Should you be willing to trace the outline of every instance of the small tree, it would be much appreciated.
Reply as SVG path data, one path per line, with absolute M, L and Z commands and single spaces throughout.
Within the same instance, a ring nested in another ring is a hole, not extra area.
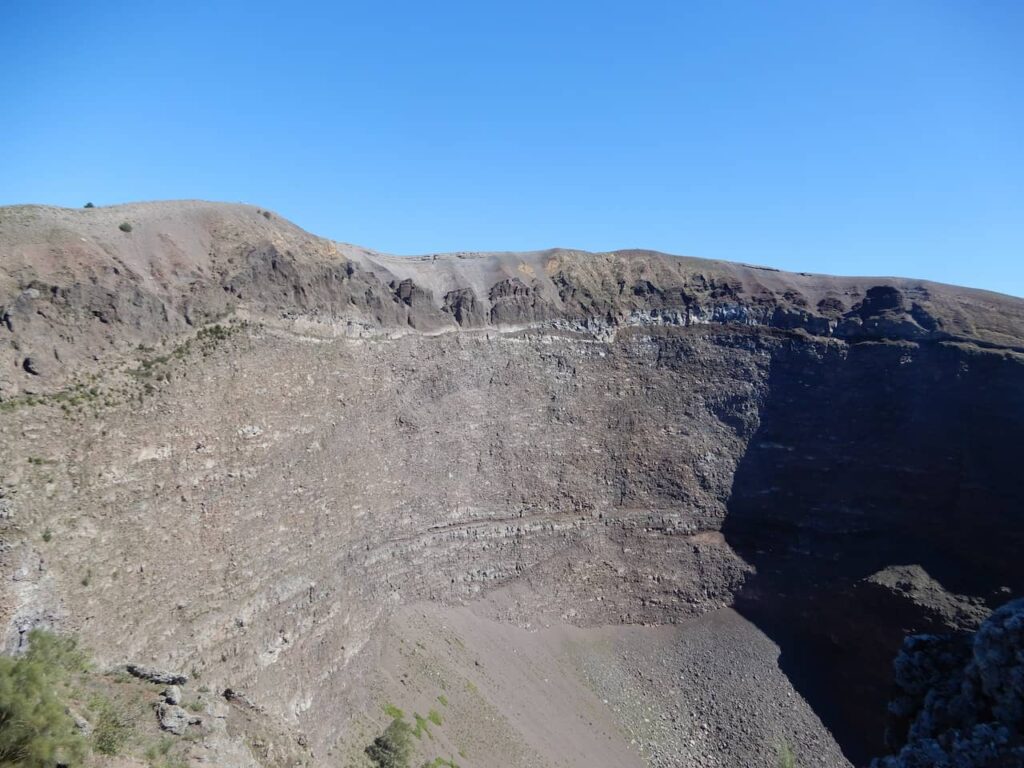
M 412 748 L 410 726 L 403 720 L 395 718 L 381 736 L 377 737 L 371 745 L 366 748 L 365 752 L 378 768 L 409 768 Z
M 68 671 L 81 668 L 85 661 L 72 642 L 38 630 L 29 633 L 30 651 L 20 658 L 0 657 L 0 765 L 16 765 L 28 768 L 52 768 L 56 765 L 80 762 L 85 753 L 85 746 L 57 691 Z
M 93 203 L 91 202 L 87 202 L 84 206 L 84 208 L 89 209 L 93 208 L 95 207 Z

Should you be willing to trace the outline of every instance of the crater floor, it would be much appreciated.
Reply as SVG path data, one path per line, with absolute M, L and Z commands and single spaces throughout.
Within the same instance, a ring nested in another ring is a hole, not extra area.
M 803 766 L 850 766 L 828 731 L 778 667 L 779 648 L 754 625 L 726 607 L 671 626 L 613 626 L 580 627 L 543 619 L 523 625 L 500 620 L 510 597 L 500 591 L 483 602 L 457 608 L 425 603 L 404 607 L 386 623 L 368 651 L 346 736 L 331 748 L 329 755 L 343 755 L 345 765 L 372 765 L 360 755 L 366 743 L 389 723 L 388 704 L 402 709 L 408 721 L 433 710 L 441 715 L 441 726 L 430 725 L 430 735 L 416 740 L 416 763 L 451 756 L 464 768 L 522 767 L 671 768 L 679 766 L 776 768 L 781 750 L 789 748 Z

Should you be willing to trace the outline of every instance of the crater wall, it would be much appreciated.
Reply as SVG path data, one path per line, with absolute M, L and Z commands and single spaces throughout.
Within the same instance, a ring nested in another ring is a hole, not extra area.
M 1024 301 L 915 281 L 806 276 L 644 252 L 451 255 L 403 260 L 320 240 L 256 209 L 164 204 L 89 213 L 7 208 L 0 220 L 4 249 L 0 454 L 4 584 L 0 599 L 8 649 L 18 648 L 25 630 L 41 623 L 79 632 L 107 665 L 142 662 L 177 668 L 248 696 L 321 749 L 330 744 L 360 683 L 360 655 L 396 607 L 422 601 L 465 604 L 502 587 L 509 596 L 500 618 L 524 624 L 545 616 L 578 624 L 671 623 L 733 604 L 781 645 L 783 668 L 857 763 L 880 751 L 891 659 L 905 633 L 933 628 L 969 632 L 995 606 L 1024 589 L 1020 552 L 1022 495 L 1014 473 L 1024 432 Z M 132 241 L 111 241 L 105 226 L 134 218 Z

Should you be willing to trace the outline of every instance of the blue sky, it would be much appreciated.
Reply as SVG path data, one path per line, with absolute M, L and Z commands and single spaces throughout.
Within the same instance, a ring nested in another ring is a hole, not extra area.
M 817 272 L 916 276 L 1024 295 L 1024 4 L 1016 0 L 737 2 L 360 2 L 40 2 L 0 7 L 0 204 L 38 202 L 72 206 L 150 199 L 195 198 L 249 202 L 274 209 L 315 233 L 395 253 L 576 247 L 594 250 L 640 247 Z

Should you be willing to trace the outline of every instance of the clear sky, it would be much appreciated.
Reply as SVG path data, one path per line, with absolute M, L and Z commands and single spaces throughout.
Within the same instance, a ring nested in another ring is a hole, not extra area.
M 193 198 L 248 202 L 271 208 L 315 233 L 395 253 L 576 247 L 593 250 L 640 247 L 817 272 L 916 276 L 1024 295 L 1024 6 L 1020 0 L 808 0 L 804 2 L 511 0 L 507 2 L 189 2 L 4 2 L 0 14 L 0 204 L 34 202 L 74 206 L 152 199 Z

